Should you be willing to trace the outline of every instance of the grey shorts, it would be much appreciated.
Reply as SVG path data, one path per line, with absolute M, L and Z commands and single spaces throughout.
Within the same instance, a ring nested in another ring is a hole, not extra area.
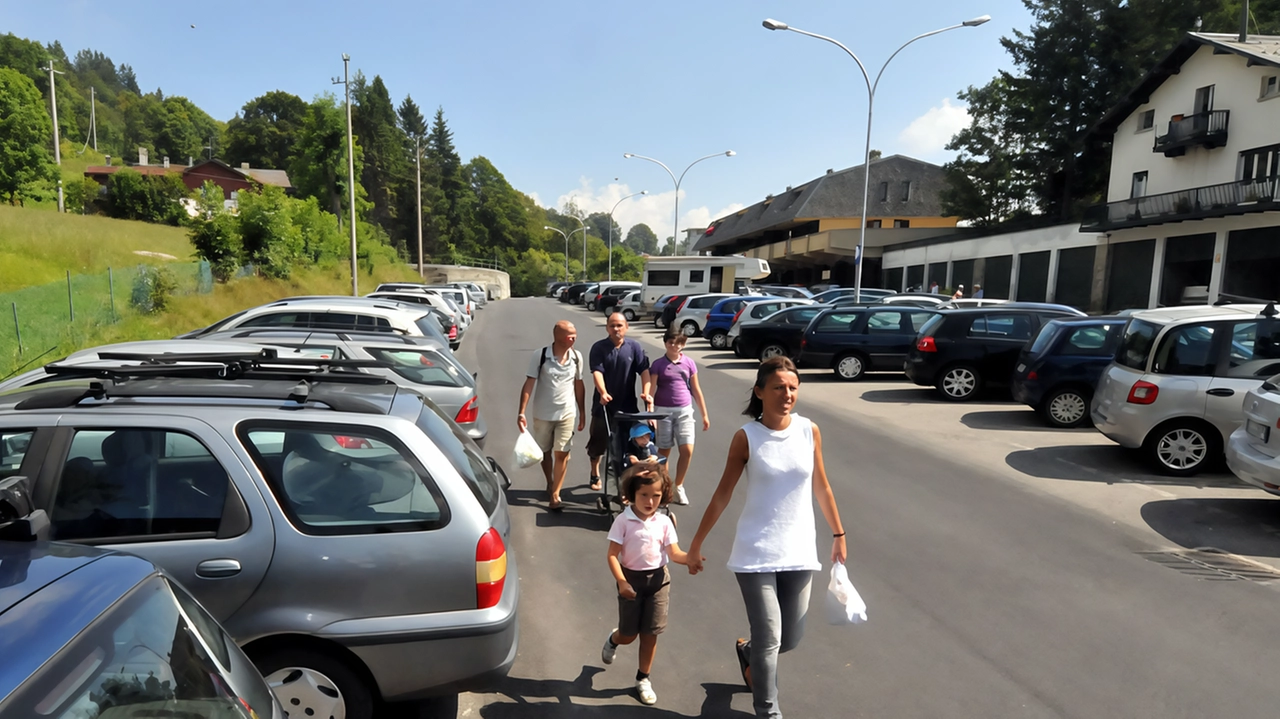
M 670 578 L 668 570 L 665 566 L 659 569 L 650 571 L 638 571 L 622 567 L 623 574 L 638 596 L 632 600 L 618 596 L 619 608 L 618 633 L 622 636 L 634 636 L 640 634 L 658 635 L 664 631 L 667 621 Z
M 667 418 L 657 423 L 657 442 L 659 447 L 664 449 L 687 445 L 695 445 L 695 422 L 693 405 L 682 407 L 655 407 L 653 412 L 668 414 Z
M 539 446 L 544 453 L 555 451 L 566 453 L 570 451 L 577 419 L 576 415 L 570 415 L 559 420 L 549 420 L 533 419 L 532 433 Z

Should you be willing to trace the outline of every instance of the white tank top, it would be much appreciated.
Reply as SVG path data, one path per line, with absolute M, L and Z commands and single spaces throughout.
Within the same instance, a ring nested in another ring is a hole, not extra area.
M 778 431 L 771 430 L 756 420 L 741 427 L 747 437 L 749 453 L 744 473 L 746 481 L 745 505 L 738 521 L 735 539 L 727 567 L 735 573 L 755 573 L 781 571 L 819 571 L 821 567 L 817 554 L 812 482 L 814 451 L 812 422 L 792 413 L 789 427 Z

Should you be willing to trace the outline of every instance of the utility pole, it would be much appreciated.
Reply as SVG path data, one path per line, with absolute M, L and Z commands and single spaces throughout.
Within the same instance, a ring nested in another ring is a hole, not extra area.
M 357 238 L 356 233 L 356 219 L 353 140 L 349 68 L 350 56 L 344 52 L 342 56 L 344 64 L 344 75 L 343 80 L 333 79 L 333 84 L 343 84 L 345 93 L 348 155 L 348 174 L 350 221 L 350 266 L 352 277 L 352 290 L 353 296 L 358 296 Z
M 60 172 L 61 161 L 60 156 L 60 139 L 57 115 L 56 97 L 55 74 L 65 74 L 61 71 L 56 71 L 53 66 L 52 59 L 50 59 L 46 68 L 39 68 L 49 72 L 49 80 L 55 155 L 55 161 L 59 168 L 59 177 L 57 185 L 57 204 L 58 212 L 64 212 L 65 208 L 64 202 L 63 185 Z
M 96 130 L 96 89 L 91 85 L 91 131 L 93 148 L 97 153 L 98 149 Z
M 421 199 L 421 151 L 420 147 L 421 141 L 420 135 L 415 138 L 416 191 L 417 230 L 418 270 L 421 278 L 425 278 L 423 251 L 422 216 Z

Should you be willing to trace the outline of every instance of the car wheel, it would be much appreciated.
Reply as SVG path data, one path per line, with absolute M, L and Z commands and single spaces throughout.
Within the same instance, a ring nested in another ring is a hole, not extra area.
M 268 652 L 257 659 L 255 664 L 285 711 L 292 716 L 314 716 L 338 719 L 370 719 L 373 715 L 373 700 L 369 689 L 346 664 L 327 654 L 303 649 L 284 649 Z
M 849 353 L 838 357 L 833 366 L 834 373 L 839 379 L 847 381 L 856 381 L 862 379 L 866 370 L 866 366 L 863 357 L 856 353 Z
M 709 343 L 713 349 L 726 349 L 728 346 L 728 337 L 727 332 L 720 330 L 712 332 L 708 337 Z
M 661 329 L 665 329 L 667 325 L 665 318 L 660 314 L 654 317 L 654 324 L 656 328 Z
M 686 320 L 681 326 L 681 331 L 684 336 L 689 337 L 696 337 L 699 333 L 698 325 L 693 320 Z
M 1087 391 L 1075 388 L 1064 388 L 1054 391 L 1043 399 L 1041 406 L 1041 413 L 1046 422 L 1052 426 L 1062 428 L 1071 428 L 1078 427 L 1086 423 L 1089 418 L 1089 410 L 1090 396 Z
M 628 308 L 629 309 L 624 309 L 622 313 L 625 319 L 629 322 L 635 321 L 636 317 L 635 313 L 632 309 Z
M 596 308 L 596 303 L 594 302 L 587 302 L 585 306 L 588 311 L 594 311 Z
M 780 344 L 774 343 L 768 343 L 760 350 L 760 360 L 763 361 L 776 357 L 783 357 L 788 356 L 785 347 Z
M 981 378 L 975 369 L 967 365 L 954 365 L 944 370 L 937 383 L 937 389 L 943 398 L 950 401 L 967 401 L 974 398 L 981 387 Z
M 1201 472 L 1220 451 L 1215 430 L 1203 424 L 1189 420 L 1178 420 L 1159 427 L 1148 436 L 1143 448 L 1154 465 L 1164 474 L 1182 477 L 1192 476 Z

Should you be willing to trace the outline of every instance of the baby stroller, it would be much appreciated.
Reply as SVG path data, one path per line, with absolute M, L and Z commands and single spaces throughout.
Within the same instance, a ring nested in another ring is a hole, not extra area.
M 666 420 L 668 415 L 659 413 L 612 413 L 605 407 L 606 417 L 607 441 L 602 470 L 602 495 L 596 499 L 597 511 L 613 516 L 621 512 L 625 506 L 619 479 L 625 468 L 631 429 L 635 424 Z M 659 462 L 665 463 L 667 458 L 659 458 Z

